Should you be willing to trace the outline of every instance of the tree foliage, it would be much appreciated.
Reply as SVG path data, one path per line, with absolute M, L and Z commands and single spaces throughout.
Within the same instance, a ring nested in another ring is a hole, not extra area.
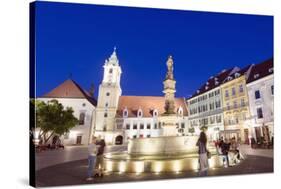
M 66 133 L 78 123 L 78 119 L 73 115 L 74 110 L 70 107 L 68 107 L 64 108 L 63 105 L 56 100 L 51 100 L 46 103 L 42 101 L 35 101 L 36 113 L 36 127 L 40 128 L 40 137 L 44 136 L 44 141 L 46 144 L 48 140 L 55 134 L 60 136 Z M 48 139 L 46 136 L 48 133 Z

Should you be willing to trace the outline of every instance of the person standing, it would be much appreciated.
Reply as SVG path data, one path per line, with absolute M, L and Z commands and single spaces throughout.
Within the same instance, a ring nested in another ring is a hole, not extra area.
M 200 136 L 196 144 L 198 146 L 199 160 L 199 176 L 207 176 L 209 166 L 208 164 L 207 149 L 206 145 L 207 143 L 207 139 L 206 134 L 202 131 L 200 134 Z
M 97 154 L 96 137 L 94 137 L 92 138 L 92 142 L 93 143 L 89 144 L 88 149 L 88 176 L 86 180 L 88 181 L 92 181 L 93 179 L 93 174 L 95 166 L 96 158 Z
M 221 147 L 221 149 L 223 157 L 223 162 L 227 161 L 226 162 L 226 163 L 225 167 L 229 167 L 229 159 L 228 154 L 230 146 L 230 143 L 228 143 L 228 139 L 225 139 L 222 144 Z
M 103 159 L 104 149 L 106 145 L 106 144 L 103 138 L 99 135 L 98 138 L 97 144 L 99 147 L 98 146 L 97 159 L 96 167 L 97 171 L 97 176 L 102 177 L 103 175 Z

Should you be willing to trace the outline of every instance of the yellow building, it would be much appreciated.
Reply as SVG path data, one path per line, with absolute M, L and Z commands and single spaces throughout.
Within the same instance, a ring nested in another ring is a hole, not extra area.
M 246 81 L 248 77 L 250 71 L 253 65 L 251 65 L 233 74 L 228 76 L 220 87 L 221 87 L 222 95 L 223 114 L 224 122 L 224 130 L 221 134 L 224 138 L 229 139 L 234 137 L 243 143 L 249 143 L 250 119 L 250 114 L 248 96 L 246 85 Z

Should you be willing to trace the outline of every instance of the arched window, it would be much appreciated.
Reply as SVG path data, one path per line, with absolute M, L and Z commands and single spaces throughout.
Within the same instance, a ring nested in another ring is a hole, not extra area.
M 183 110 L 181 106 L 180 106 L 178 110 L 178 114 L 179 116 L 183 116 Z
M 153 114 L 154 117 L 157 117 L 158 116 L 158 112 L 157 109 L 154 109 Z
M 105 119 L 107 116 L 108 118 L 108 115 L 106 111 L 104 114 Z
M 85 119 L 85 113 L 83 112 L 81 112 L 79 116 L 79 125 L 84 125 Z
M 141 109 L 139 109 L 137 113 L 138 118 L 139 117 L 142 117 L 143 113 Z
M 128 111 L 126 107 L 123 111 L 123 117 L 128 117 Z
M 114 69 L 110 68 L 109 73 L 112 74 L 113 70 Z

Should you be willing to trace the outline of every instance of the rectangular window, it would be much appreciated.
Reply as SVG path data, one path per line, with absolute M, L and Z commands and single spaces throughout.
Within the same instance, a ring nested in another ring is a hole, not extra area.
M 181 123 L 181 128 L 184 129 L 185 128 L 185 124 L 183 123 Z
M 227 105 L 227 110 L 230 110 L 230 106 L 228 102 Z
M 130 125 L 128 124 L 126 124 L 126 129 L 129 130 L 130 129 Z
M 216 116 L 216 121 L 217 123 L 221 123 L 221 116 L 219 115 L 220 116 Z
M 229 96 L 228 90 L 226 90 L 225 93 L 225 97 L 228 98 Z
M 137 129 L 137 124 L 134 124 L 133 127 L 133 129 Z
M 238 124 L 239 122 L 239 120 L 237 116 L 235 118 L 235 123 Z
M 239 92 L 242 93 L 243 93 L 244 90 L 243 85 L 240 85 L 239 88 Z
M 144 129 L 144 124 L 140 124 L 140 129 Z
M 235 96 L 236 94 L 235 88 L 233 86 L 232 91 L 232 96 Z
M 255 99 L 260 99 L 261 95 L 260 97 L 260 92 L 261 91 L 257 90 L 255 92 Z
M 274 86 L 272 84 L 271 89 L 271 93 L 273 96 L 274 92 Z
M 237 103 L 238 102 L 234 101 L 234 108 L 237 108 Z
M 133 135 L 133 138 L 137 138 L 137 135 Z
M 216 103 L 216 108 L 220 108 L 221 104 L 220 101 L 216 101 L 215 105 Z
M 157 129 L 157 123 L 154 124 L 154 129 Z
M 149 124 L 147 124 L 147 129 L 151 129 L 151 125 Z
M 257 115 L 258 119 L 264 118 L 263 117 L 263 115 L 262 108 L 257 108 Z
M 150 138 L 151 136 L 152 135 L 147 135 L 147 138 Z
M 215 117 L 210 117 L 210 124 L 213 124 L 215 121 Z
M 85 113 L 83 112 L 81 112 L 79 116 L 79 125 L 84 125 L 85 119 Z
M 241 106 L 244 107 L 245 105 L 245 100 L 243 99 L 241 99 Z
M 123 126 L 122 124 L 117 124 L 117 129 L 120 130 L 124 127 Z

